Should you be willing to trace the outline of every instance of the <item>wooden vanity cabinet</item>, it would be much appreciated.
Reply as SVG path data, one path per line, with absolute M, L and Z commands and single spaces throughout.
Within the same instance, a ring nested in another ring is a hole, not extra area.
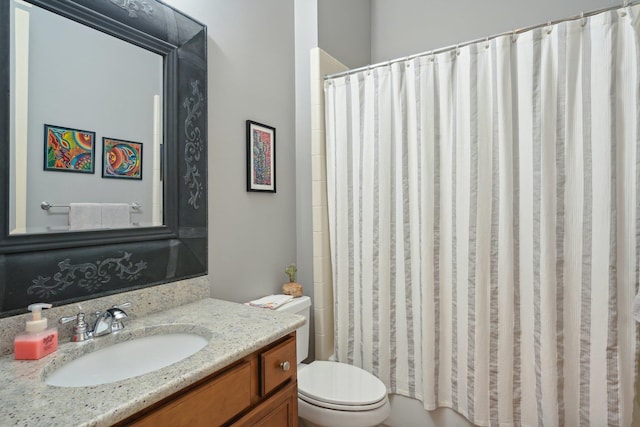
M 210 427 L 221 426 L 246 427 L 298 427 L 296 345 L 295 332 L 268 345 L 214 374 L 161 401 L 117 424 L 117 426 L 155 427 L 166 426 Z

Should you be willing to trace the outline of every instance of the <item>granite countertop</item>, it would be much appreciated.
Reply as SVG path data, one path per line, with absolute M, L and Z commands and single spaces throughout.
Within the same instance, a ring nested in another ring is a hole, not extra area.
M 139 318 L 128 318 L 124 331 L 80 343 L 60 342 L 57 352 L 36 361 L 14 361 L 12 355 L 0 358 L 0 421 L 2 425 L 23 426 L 107 426 L 124 419 L 131 415 L 236 361 L 275 340 L 293 331 L 305 322 L 302 316 L 249 307 L 241 304 L 209 298 Z M 99 386 L 65 388 L 47 385 L 44 380 L 47 374 L 66 362 L 88 352 L 119 342 L 142 336 L 173 332 L 194 332 L 210 339 L 209 344 L 193 355 L 179 362 L 156 371 L 133 378 Z

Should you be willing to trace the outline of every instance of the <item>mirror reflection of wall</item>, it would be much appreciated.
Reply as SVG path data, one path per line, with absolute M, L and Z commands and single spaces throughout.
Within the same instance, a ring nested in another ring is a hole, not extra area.
M 131 211 L 131 226 L 157 226 L 163 223 L 162 212 L 161 151 L 163 123 L 163 58 L 159 55 L 80 24 L 20 0 L 12 0 L 11 43 L 11 141 L 10 234 L 60 232 L 69 230 L 69 209 L 64 207 L 43 210 L 40 206 L 43 201 L 63 206 L 73 203 L 138 203 L 142 209 Z M 93 163 L 93 173 L 45 170 L 45 124 L 95 132 Z M 103 137 L 142 143 L 142 179 L 103 178 Z

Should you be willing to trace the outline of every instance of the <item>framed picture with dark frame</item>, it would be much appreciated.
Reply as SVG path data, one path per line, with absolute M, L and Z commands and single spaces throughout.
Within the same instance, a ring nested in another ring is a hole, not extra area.
M 135 180 L 142 180 L 142 165 L 143 143 L 129 141 L 118 139 L 103 137 L 102 139 L 103 145 L 102 178 L 111 178 Z
M 54 125 L 44 124 L 44 171 L 58 171 L 94 174 L 95 132 Z
M 265 192 L 276 193 L 276 128 L 247 119 L 246 124 L 247 186 L 247 191 L 256 192 Z

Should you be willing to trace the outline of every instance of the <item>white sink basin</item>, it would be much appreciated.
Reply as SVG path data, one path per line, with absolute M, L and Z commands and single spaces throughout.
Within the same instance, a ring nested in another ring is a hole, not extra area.
M 62 387 L 75 387 L 90 386 L 110 383 L 134 377 L 160 369 L 187 358 L 207 345 L 208 340 L 200 335 L 189 333 L 166 333 L 131 340 L 112 345 L 84 355 L 63 365 L 46 377 L 45 382 L 50 385 Z

